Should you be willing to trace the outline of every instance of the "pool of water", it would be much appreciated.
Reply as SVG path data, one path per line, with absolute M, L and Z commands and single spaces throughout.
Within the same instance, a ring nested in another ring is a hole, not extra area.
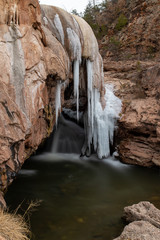
M 61 155 L 43 154 L 27 161 L 17 178 L 9 188 L 6 198 L 7 204 L 13 209 L 17 207 L 22 201 L 24 204 L 30 200 L 42 200 L 41 204 L 36 211 L 31 216 L 31 229 L 33 233 L 32 240 L 111 240 L 121 234 L 124 224 L 121 218 L 124 207 L 142 201 L 150 201 L 160 208 L 160 171 L 157 169 L 149 169 L 121 164 L 120 162 L 111 158 L 104 161 L 97 161 L 93 159 L 93 161 L 80 160 L 76 155 L 65 155 L 65 160 Z

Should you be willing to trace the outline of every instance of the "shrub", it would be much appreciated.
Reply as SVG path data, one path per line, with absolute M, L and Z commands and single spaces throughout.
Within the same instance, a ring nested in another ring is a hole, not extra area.
M 128 23 L 128 19 L 124 16 L 126 15 L 122 14 L 118 17 L 117 23 L 115 27 L 116 30 L 121 31 L 123 27 L 127 25 Z

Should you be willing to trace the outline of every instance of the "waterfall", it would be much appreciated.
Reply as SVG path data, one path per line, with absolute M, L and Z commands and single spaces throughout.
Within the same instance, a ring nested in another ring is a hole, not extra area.
M 55 106 L 56 112 L 56 125 L 57 127 L 58 117 L 59 111 L 61 111 L 61 81 L 57 81 L 56 92 Z
M 97 153 L 98 158 L 108 157 L 110 154 L 110 144 L 113 144 L 113 139 L 116 120 L 119 118 L 119 114 L 121 110 L 121 100 L 114 95 L 113 90 L 113 86 L 109 84 L 105 86 L 105 93 L 104 100 L 106 104 L 104 110 L 101 103 L 100 92 L 98 89 L 93 86 L 93 77 L 94 73 L 93 68 L 93 63 L 89 59 L 86 61 L 87 73 L 87 89 L 88 105 L 87 112 L 84 116 L 84 123 L 85 141 L 81 151 L 83 156 L 84 155 L 90 156 L 93 150 Z M 54 136 L 54 143 L 52 148 L 52 152 L 79 153 L 79 146 L 81 146 L 84 139 L 82 136 L 82 132 L 81 127 L 74 123 L 65 119 L 61 116 L 59 121 L 59 125 L 57 131 Z M 61 81 L 58 81 L 56 91 L 56 124 L 57 126 L 58 116 L 59 111 L 61 108 Z M 78 76 L 79 72 L 77 69 L 76 74 L 77 74 L 76 79 Z M 80 86 L 75 84 L 74 87 L 76 88 Z M 78 98 L 79 102 L 79 95 Z M 72 115 L 72 113 L 69 114 Z
M 56 130 L 53 135 L 53 142 L 51 152 L 54 153 L 76 153 L 80 155 L 82 146 L 84 141 L 84 130 L 79 125 L 68 119 L 65 119 L 62 113 L 61 116 L 59 118 L 58 125 Z
M 114 97 L 113 89 L 110 85 L 106 85 L 104 95 L 104 86 L 103 79 L 104 81 L 102 59 L 99 53 L 98 44 L 91 28 L 83 19 L 77 16 L 72 16 L 60 9 L 54 8 L 49 10 L 45 5 L 44 8 L 47 13 L 47 19 L 54 22 L 52 29 L 53 33 L 59 40 L 63 46 L 70 60 L 70 65 L 69 69 L 72 71 L 73 75 L 67 72 L 66 77 L 70 81 L 73 76 L 73 93 L 76 104 L 76 111 L 75 113 L 77 122 L 82 125 L 81 116 L 79 109 L 80 94 L 79 89 L 81 89 L 82 97 L 87 97 L 87 108 L 84 114 L 84 127 L 85 137 L 82 149 L 81 150 L 82 155 L 90 156 L 93 152 L 98 154 L 97 155 L 99 159 L 110 156 L 110 146 L 113 142 L 113 138 L 116 121 L 121 110 L 121 102 L 115 95 Z M 61 109 L 61 88 L 62 86 L 60 81 L 57 82 L 55 105 L 56 103 L 56 120 L 57 132 L 55 135 L 57 139 L 55 139 L 56 145 L 53 149 L 56 152 L 60 145 L 62 149 L 65 148 L 70 152 L 71 144 L 76 150 L 75 141 L 78 141 L 78 135 L 71 134 L 70 139 L 68 136 L 72 131 L 72 127 L 76 130 L 75 119 L 69 118 L 73 120 L 73 124 L 64 118 L 60 117 L 58 123 L 58 116 Z M 66 141 L 62 141 L 64 133 L 67 133 Z M 70 88 L 69 94 L 72 95 L 72 88 Z M 102 101 L 106 103 L 102 108 Z M 63 130 L 62 132 L 59 130 L 60 126 Z M 59 139 L 60 143 L 56 140 Z

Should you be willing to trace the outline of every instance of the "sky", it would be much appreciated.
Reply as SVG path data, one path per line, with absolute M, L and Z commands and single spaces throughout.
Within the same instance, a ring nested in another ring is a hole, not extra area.
M 90 0 L 40 0 L 40 4 L 52 5 L 60 7 L 68 11 L 69 12 L 70 12 L 74 9 L 76 9 L 78 13 L 83 12 L 85 8 L 89 1 Z

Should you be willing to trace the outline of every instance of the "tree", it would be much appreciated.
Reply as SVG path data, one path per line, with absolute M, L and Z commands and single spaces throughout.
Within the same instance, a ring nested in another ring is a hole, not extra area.
M 76 11 L 78 10 L 74 9 L 70 12 L 75 15 L 80 16 L 80 14 Z

